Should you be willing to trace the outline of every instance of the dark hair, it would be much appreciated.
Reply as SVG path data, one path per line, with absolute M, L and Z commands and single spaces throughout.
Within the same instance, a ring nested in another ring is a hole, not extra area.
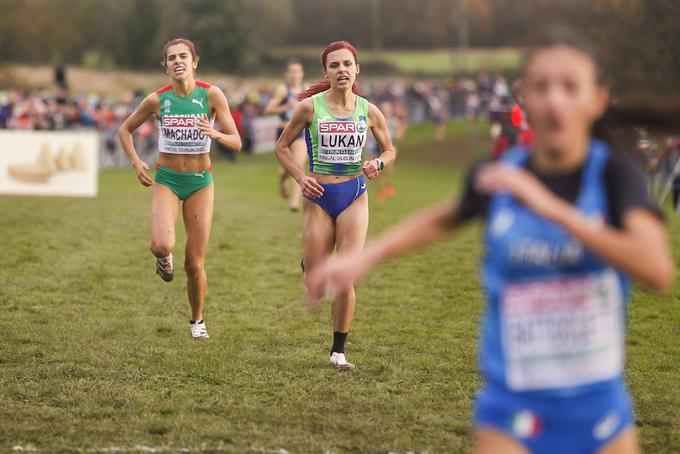
M 187 46 L 191 54 L 194 61 L 198 61 L 199 59 L 198 55 L 196 51 L 195 46 L 190 40 L 183 38 L 176 38 L 170 40 L 165 44 L 162 55 L 161 66 L 166 67 L 167 52 L 168 48 L 174 45 L 183 44 Z
M 335 50 L 345 49 L 349 50 L 353 56 L 356 63 L 357 61 L 357 53 L 355 48 L 348 41 L 336 41 L 329 44 L 322 53 L 321 58 L 321 64 L 325 71 L 327 55 Z M 326 80 L 321 80 L 311 86 L 305 91 L 296 96 L 300 100 L 310 97 L 318 93 L 328 90 L 330 87 L 330 81 Z M 361 95 L 355 82 L 352 86 L 352 92 L 358 95 Z
M 557 47 L 567 47 L 578 51 L 588 57 L 592 62 L 594 66 L 596 74 L 596 80 L 598 84 L 602 85 L 606 84 L 606 75 L 603 55 L 598 47 L 592 43 L 589 39 L 580 33 L 570 28 L 563 26 L 552 26 L 544 31 L 530 48 L 523 53 L 522 62 L 523 73 L 525 73 L 529 63 L 535 54 L 542 50 Z

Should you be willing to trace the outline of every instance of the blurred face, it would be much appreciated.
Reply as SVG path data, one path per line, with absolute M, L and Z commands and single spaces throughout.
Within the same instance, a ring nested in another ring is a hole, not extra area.
M 292 63 L 288 65 L 288 66 L 284 74 L 284 78 L 288 86 L 296 86 L 301 85 L 304 77 L 304 72 L 302 64 L 298 63 Z
M 608 91 L 597 82 L 596 68 L 589 56 L 571 47 L 559 46 L 536 51 L 527 63 L 521 91 L 530 122 L 535 131 L 537 143 L 548 152 L 559 153 L 570 149 L 571 144 L 580 143 L 590 134 L 592 123 L 604 113 L 608 99 Z
M 347 49 L 340 49 L 327 54 L 325 73 L 331 84 L 331 87 L 342 89 L 350 89 L 355 81 L 360 69 L 354 58 L 353 54 Z
M 197 67 L 198 61 L 194 61 L 190 49 L 184 44 L 181 43 L 170 46 L 167 50 L 165 63 L 166 73 L 170 75 L 173 79 L 182 80 L 192 76 L 194 71 Z

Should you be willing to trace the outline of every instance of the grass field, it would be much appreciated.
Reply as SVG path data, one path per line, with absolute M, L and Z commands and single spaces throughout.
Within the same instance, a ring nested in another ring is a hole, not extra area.
M 26 448 L 42 452 L 171 452 L 384 452 L 470 453 L 472 398 L 481 381 L 476 368 L 477 326 L 483 304 L 476 273 L 480 252 L 480 225 L 471 225 L 440 246 L 383 265 L 359 286 L 356 317 L 348 342 L 348 357 L 359 366 L 355 373 L 339 373 L 327 367 L 330 330 L 329 309 L 312 315 L 302 305 L 300 216 L 291 214 L 276 193 L 273 155 L 243 156 L 234 164 L 215 163 L 216 209 L 207 263 L 209 286 L 205 315 L 212 339 L 203 343 L 190 340 L 184 277 L 181 272 L 183 233 L 180 222 L 176 260 L 179 278 L 169 285 L 154 276 L 154 262 L 146 247 L 150 191 L 138 185 L 131 171 L 103 171 L 97 199 L 0 197 L 0 234 L 3 239 L 0 275 L 0 453 Z M 627 372 L 635 400 L 645 454 L 680 453 L 680 310 L 680 283 L 668 295 L 659 296 L 636 289 L 631 304 Z M 419 127 L 404 146 L 396 173 L 397 197 L 380 206 L 371 201 L 371 236 L 422 206 L 451 198 L 459 189 L 460 173 L 428 159 L 432 150 L 442 149 L 428 142 L 429 127 Z M 675 250 L 680 250 L 680 222 L 669 214 L 668 223 Z M 460 144 L 461 137 L 450 137 L 448 144 Z M 465 158 L 466 150 L 450 150 Z
M 412 74 L 434 76 L 449 76 L 453 74 L 469 74 L 484 71 L 492 72 L 515 71 L 519 69 L 521 57 L 521 50 L 514 48 L 499 48 L 487 49 L 482 48 L 465 50 L 447 49 L 411 50 L 379 50 L 359 49 L 359 61 L 365 63 L 387 63 L 403 74 Z M 318 59 L 319 47 L 291 47 L 276 50 L 276 54 L 291 55 Z

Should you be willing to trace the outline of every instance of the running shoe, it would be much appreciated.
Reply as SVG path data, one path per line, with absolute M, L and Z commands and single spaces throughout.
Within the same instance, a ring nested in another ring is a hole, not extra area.
M 209 337 L 205 323 L 203 320 L 196 322 L 190 322 L 191 334 L 193 339 L 201 340 L 204 339 L 209 339 Z
M 330 358 L 330 363 L 332 367 L 336 369 L 347 370 L 354 370 L 356 366 L 348 362 L 346 358 L 344 353 L 333 352 Z
M 157 258 L 156 267 L 156 272 L 163 280 L 167 282 L 171 282 L 174 278 L 174 274 L 173 257 L 171 253 L 168 257 L 164 258 Z

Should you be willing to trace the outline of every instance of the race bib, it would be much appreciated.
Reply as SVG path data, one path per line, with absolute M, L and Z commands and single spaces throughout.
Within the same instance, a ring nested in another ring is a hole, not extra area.
M 502 340 L 506 362 L 506 378 L 508 387 L 515 391 L 524 391 L 581 386 L 617 377 L 623 370 L 624 321 L 623 300 L 617 274 L 612 269 L 585 276 L 550 279 L 507 286 L 501 299 Z
M 318 123 L 318 161 L 326 163 L 357 163 L 361 162 L 362 152 L 366 139 L 367 125 L 365 121 L 323 121 Z
M 210 149 L 210 140 L 198 127 L 198 120 L 196 115 L 167 115 L 162 118 L 159 133 L 159 147 L 160 151 L 167 153 L 183 154 L 204 153 Z

